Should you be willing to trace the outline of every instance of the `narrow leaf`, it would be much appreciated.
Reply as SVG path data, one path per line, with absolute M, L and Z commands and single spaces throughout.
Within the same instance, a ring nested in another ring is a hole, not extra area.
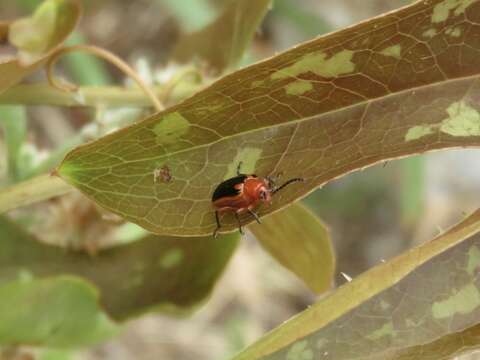
M 44 64 L 48 58 L 48 56 L 62 44 L 75 27 L 80 17 L 80 6 L 76 0 L 45 0 L 31 17 L 17 20 L 11 23 L 0 23 L 0 34 L 8 32 L 9 43 L 17 48 L 17 54 L 12 58 L 8 58 L 4 60 L 0 60 L 0 93 L 19 82 L 25 77 L 36 70 Z
M 221 181 L 233 176 L 239 162 L 243 160 L 245 172 L 253 172 L 260 176 L 282 173 L 289 177 L 302 177 L 307 181 L 292 185 L 273 199 L 272 206 L 259 209 L 261 215 L 280 209 L 329 181 L 350 172 L 385 160 L 442 148 L 480 146 L 480 17 L 480 1 L 431 0 L 423 1 L 304 44 L 280 55 L 227 76 L 184 102 L 134 125 L 75 149 L 67 155 L 59 169 L 60 176 L 105 208 L 156 233 L 182 236 L 211 234 L 216 226 L 210 196 Z M 155 181 L 155 170 L 167 166 L 173 179 L 169 182 Z M 236 229 L 235 217 L 227 213 L 222 219 L 225 231 Z M 252 222 L 249 216 L 242 221 Z
M 224 10 L 215 21 L 203 29 L 193 33 L 187 34 L 182 37 L 174 50 L 173 58 L 177 61 L 182 63 L 194 60 L 199 59 L 206 63 L 212 70 L 219 72 L 235 64 L 240 60 L 267 11 L 271 5 L 272 0 L 233 0 L 225 6 Z
M 316 293 L 320 293 L 330 290 L 333 284 L 333 279 L 335 271 L 335 257 L 328 230 L 324 224 L 312 213 L 300 204 L 297 203 L 264 219 L 261 224 L 251 223 L 249 228 L 265 249 L 284 266 L 298 276 Z
M 339 360 L 388 360 L 425 358 L 421 352 L 412 352 L 428 348 L 432 359 L 440 359 L 444 348 L 432 346 L 441 338 L 452 336 L 480 323 L 480 210 L 469 217 L 443 235 L 370 270 L 356 278 L 293 319 L 276 329 L 239 355 L 234 359 L 284 359 L 323 358 Z M 401 357 L 408 353 L 413 357 Z M 461 346 L 458 342 L 453 348 Z
M 16 106 L 0 106 L 0 127 L 3 128 L 7 150 L 8 168 L 8 177 L 11 182 L 20 179 L 21 171 L 29 170 L 27 169 L 21 169 L 19 165 L 20 163 L 21 150 L 22 146 L 26 140 L 27 130 L 27 125 L 26 112 L 24 107 Z

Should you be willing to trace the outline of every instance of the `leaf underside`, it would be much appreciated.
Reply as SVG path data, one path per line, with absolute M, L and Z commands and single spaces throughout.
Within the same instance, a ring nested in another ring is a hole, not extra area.
M 451 359 L 453 355 L 479 347 L 478 336 L 478 325 L 480 318 L 480 211 L 477 211 L 464 221 L 441 236 L 373 268 L 346 284 L 293 319 L 279 327 L 237 356 L 234 360 L 270 359 L 298 359 L 375 360 Z
M 278 210 L 335 178 L 384 160 L 438 149 L 480 145 L 480 2 L 468 0 L 434 0 L 418 2 L 402 9 L 311 41 L 277 56 L 229 75 L 182 103 L 132 126 L 75 149 L 66 156 L 58 171 L 60 176 L 103 207 L 155 233 L 185 236 L 211 234 L 215 227 L 215 220 L 210 201 L 212 192 L 220 182 L 233 176 L 239 162 L 243 160 L 244 172 L 253 172 L 260 176 L 283 173 L 286 178 L 303 177 L 306 182 L 291 185 L 274 197 L 273 205 L 259 209 L 261 216 Z M 237 224 L 232 214 L 225 214 L 222 219 L 225 231 L 235 230 Z M 169 182 L 158 181 L 155 170 L 168 167 L 173 180 Z M 254 220 L 247 216 L 243 222 Z
M 98 256 L 90 256 L 86 253 L 71 251 L 40 243 L 34 238 L 22 232 L 7 220 L 0 218 L 0 289 L 26 273 L 34 279 L 64 275 L 75 276 L 86 280 L 97 288 L 99 292 L 100 303 L 108 315 L 117 320 L 122 320 L 158 308 L 185 311 L 207 298 L 234 251 L 239 239 L 238 234 L 233 234 L 215 239 L 211 236 L 193 239 L 189 238 L 162 237 L 149 235 L 133 243 L 102 250 Z M 0 297 L 0 309 L 2 304 Z
M 254 223 L 250 224 L 249 228 L 263 247 L 281 264 L 302 279 L 309 288 L 318 295 L 332 289 L 335 270 L 335 256 L 328 229 L 315 215 L 299 203 L 297 203 L 276 213 L 263 220 L 261 224 Z

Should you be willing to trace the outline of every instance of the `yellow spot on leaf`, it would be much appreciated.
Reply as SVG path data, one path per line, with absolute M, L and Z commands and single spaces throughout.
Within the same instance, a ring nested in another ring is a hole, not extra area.
M 474 276 L 476 272 L 476 271 L 480 266 L 480 250 L 477 246 L 473 246 L 469 249 L 468 256 L 467 271 L 470 275 Z
M 391 307 L 390 303 L 386 302 L 385 300 L 381 299 L 380 301 L 380 305 L 382 309 L 382 310 L 386 310 L 390 308 Z
M 286 360 L 313 360 L 314 356 L 313 351 L 307 347 L 307 341 L 298 341 L 300 342 L 296 342 L 293 346 L 291 346 L 286 356 Z
M 409 129 L 405 136 L 405 141 L 410 141 L 415 140 L 433 133 L 434 131 L 434 126 L 429 126 L 419 125 L 421 126 L 416 126 Z
M 394 330 L 392 322 L 387 322 L 389 323 L 386 323 L 380 328 L 367 335 L 366 336 L 367 339 L 372 340 L 377 340 L 385 336 L 393 336 L 395 331 Z
M 449 318 L 457 314 L 468 314 L 475 310 L 480 304 L 480 293 L 476 287 L 472 283 L 464 287 L 457 292 L 446 300 L 433 303 L 432 308 L 432 313 L 434 318 L 438 319 Z
M 170 269 L 179 265 L 182 261 L 184 257 L 183 251 L 179 248 L 173 248 L 168 251 L 160 258 L 159 263 L 160 266 L 165 269 Z
M 388 56 L 393 57 L 397 59 L 401 59 L 401 45 L 397 44 L 386 48 L 379 53 L 385 56 Z
M 177 140 L 188 132 L 190 124 L 188 120 L 184 118 L 181 114 L 177 112 L 173 112 L 165 115 L 162 120 L 153 127 L 153 130 L 157 136 L 157 142 L 161 144 L 170 144 L 176 142 Z
M 227 102 L 222 98 L 216 98 L 218 99 L 213 99 L 206 102 L 202 104 L 198 104 L 194 110 L 195 114 L 200 117 L 207 116 L 207 114 L 210 114 L 215 113 L 228 106 L 228 102 Z
M 34 276 L 29 270 L 23 269 L 19 271 L 18 276 L 19 280 L 24 283 L 33 281 L 34 277 Z
M 450 15 L 450 10 L 455 10 L 453 15 L 458 16 L 464 12 L 470 5 L 477 0 L 446 0 L 434 6 L 433 13 L 431 19 L 432 23 L 437 23 L 446 21 Z
M 463 101 L 451 103 L 447 110 L 449 117 L 443 120 L 440 124 L 430 125 L 422 125 L 413 127 L 408 130 L 405 136 L 405 141 L 412 141 L 433 133 L 436 129 L 440 129 L 440 131 L 453 136 L 480 136 L 480 113 L 474 108 Z
M 327 55 L 323 52 L 311 53 L 306 55 L 301 59 L 292 65 L 277 71 L 271 75 L 271 79 L 274 80 L 282 79 L 290 77 L 295 77 L 303 73 L 312 72 L 322 77 L 331 78 L 344 74 L 350 73 L 354 71 L 355 65 L 352 61 L 353 51 L 347 50 L 342 50 L 342 51 L 334 55 L 327 59 Z
M 422 36 L 430 38 L 432 38 L 437 34 L 437 30 L 435 28 L 431 28 L 423 32 Z
M 455 16 L 457 16 L 465 12 L 466 9 L 477 0 L 459 0 L 460 5 L 457 7 L 454 13 Z
M 461 36 L 462 32 L 461 28 L 457 27 L 454 28 L 450 27 L 444 32 L 448 35 L 452 37 L 457 37 Z
M 285 88 L 287 94 L 292 95 L 301 95 L 308 91 L 312 90 L 313 86 L 312 86 L 311 82 L 298 80 L 288 84 Z
M 478 111 L 464 102 L 465 101 L 460 101 L 451 104 L 447 110 L 449 117 L 442 122 L 440 129 L 443 132 L 453 136 L 480 136 L 480 115 Z
M 237 167 L 241 161 L 242 165 L 240 169 L 241 173 L 248 174 L 254 173 L 256 166 L 256 164 L 260 157 L 263 149 L 247 147 L 240 150 L 235 157 L 233 161 L 229 164 L 227 172 L 224 179 L 228 179 L 233 177 L 237 175 Z

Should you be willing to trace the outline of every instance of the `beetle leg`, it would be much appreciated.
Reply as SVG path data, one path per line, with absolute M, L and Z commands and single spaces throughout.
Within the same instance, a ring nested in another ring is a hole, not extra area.
M 218 234 L 218 230 L 221 228 L 221 224 L 220 223 L 218 211 L 215 211 L 215 214 L 217 227 L 214 231 L 213 233 L 213 237 L 216 238 Z
M 241 175 L 241 167 L 243 162 L 241 160 L 238 164 L 237 169 L 237 175 Z
M 237 212 L 235 212 L 235 216 L 237 220 L 239 228 L 240 235 L 241 233 L 243 236 L 244 232 L 243 231 L 241 222 L 239 216 Z
M 258 224 L 262 224 L 261 223 L 260 219 L 256 213 L 249 209 L 248 208 L 248 212 L 254 217 Z

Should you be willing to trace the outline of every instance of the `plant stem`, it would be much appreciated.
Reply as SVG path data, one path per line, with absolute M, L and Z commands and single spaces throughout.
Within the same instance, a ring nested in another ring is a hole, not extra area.
M 62 195 L 71 191 L 74 188 L 58 177 L 49 174 L 45 174 L 0 190 L 0 214 L 19 207 L 28 205 L 57 196 Z
M 25 108 L 20 106 L 0 106 L 0 129 L 3 129 L 5 137 L 5 141 L 7 153 L 8 167 L 8 177 L 7 181 L 10 183 L 18 180 L 21 176 L 22 171 L 24 170 L 20 164 L 21 160 L 21 149 L 27 135 L 27 121 Z
M 47 84 L 35 84 L 25 85 L 15 86 L 0 94 L 0 104 L 46 105 L 61 106 L 75 106 L 94 107 L 98 106 L 115 107 L 148 107 L 152 106 L 151 100 L 139 89 L 135 88 L 125 88 L 113 86 L 91 86 L 79 87 L 77 91 L 73 92 L 67 92 L 61 91 L 52 87 Z M 174 102 L 185 99 L 201 89 L 205 85 L 197 84 L 187 83 L 181 82 L 168 95 L 170 101 Z M 165 94 L 165 87 L 155 87 L 155 92 L 161 99 Z
M 107 70 L 106 65 L 93 55 L 82 53 L 73 53 L 67 55 L 62 59 L 65 65 L 66 73 L 73 78 L 73 80 L 81 86 L 101 86 L 108 85 L 113 83 L 113 79 Z M 82 44 L 86 42 L 84 36 L 78 31 L 74 31 L 70 36 L 65 43 L 65 45 L 69 46 Z
M 46 65 L 47 77 L 50 85 L 60 90 L 71 91 L 75 91 L 77 86 L 70 84 L 62 84 L 56 79 L 53 73 L 54 66 L 59 59 L 65 54 L 81 51 L 100 57 L 113 64 L 128 76 L 132 78 L 153 104 L 157 111 L 161 111 L 165 109 L 164 105 L 160 101 L 155 93 L 140 77 L 130 65 L 108 50 L 92 45 L 80 44 L 66 47 L 62 47 L 55 51 L 49 58 Z

